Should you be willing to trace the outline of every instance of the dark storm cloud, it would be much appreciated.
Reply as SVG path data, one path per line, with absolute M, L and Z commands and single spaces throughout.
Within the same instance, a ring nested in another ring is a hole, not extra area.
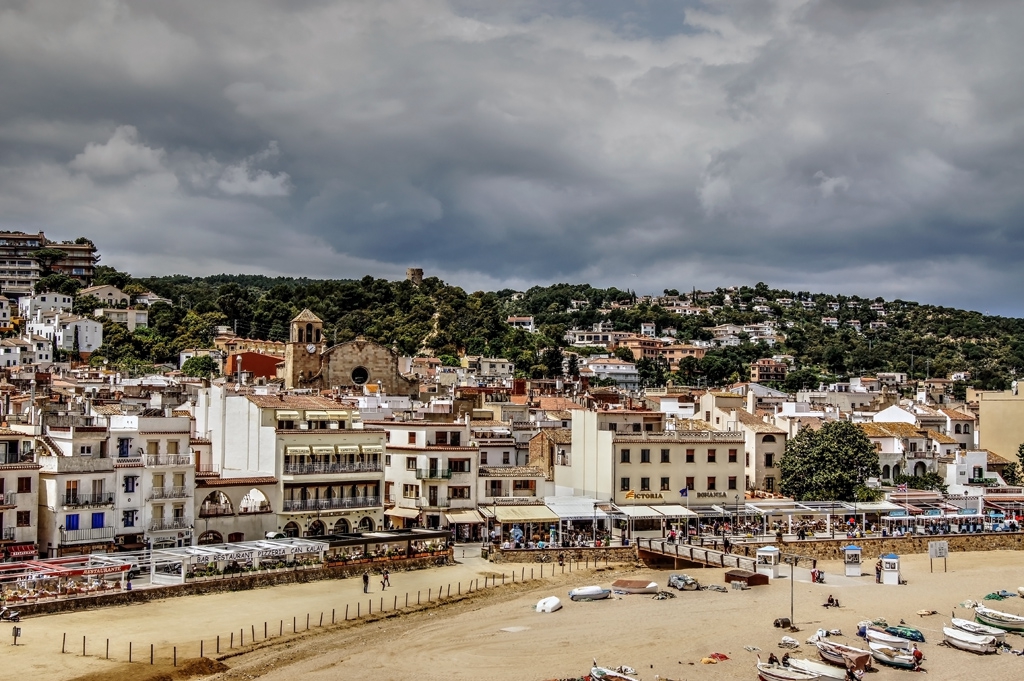
M 0 228 L 45 230 L 53 238 L 94 237 L 107 263 L 139 273 L 249 271 L 326 276 L 398 276 L 411 264 L 468 287 L 520 286 L 570 280 L 649 291 L 763 281 L 781 287 L 903 297 L 1019 314 L 1024 234 L 1020 188 L 1024 179 L 1024 91 L 1019 87 L 1024 6 L 1011 2 L 829 2 L 825 1 L 617 2 L 307 2 L 127 3 L 6 3 L 0 18 Z

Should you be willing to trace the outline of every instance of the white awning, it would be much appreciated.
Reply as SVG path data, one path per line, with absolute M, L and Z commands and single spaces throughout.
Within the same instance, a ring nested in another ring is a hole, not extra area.
M 545 506 L 535 505 L 528 506 L 497 506 L 495 510 L 498 521 L 502 523 L 525 523 L 529 522 L 538 523 L 555 523 L 559 521 L 559 517 Z
M 485 522 L 483 517 L 475 510 L 469 508 L 464 510 L 456 510 L 447 512 L 444 514 L 449 524 L 473 524 Z
M 651 507 L 639 505 L 621 505 L 615 504 L 614 508 L 627 517 L 635 519 L 661 519 L 665 517 Z
M 362 449 L 363 453 L 382 453 L 384 448 L 380 445 L 362 445 Z
M 603 519 L 609 516 L 595 505 L 602 503 L 597 500 L 585 497 L 546 497 L 544 501 L 546 506 L 562 520 L 568 521 L 579 520 L 586 520 Z
M 359 454 L 359 447 L 357 446 L 340 445 L 336 447 L 339 454 Z
M 280 421 L 290 421 L 298 420 L 300 415 L 298 411 L 290 410 L 276 410 L 276 419 Z
M 340 420 L 347 419 L 349 415 L 349 411 L 339 410 L 327 410 L 328 420 Z
M 312 451 L 314 455 L 321 456 L 329 456 L 334 454 L 335 450 L 333 446 L 312 446 Z
M 697 517 L 697 514 L 689 509 L 680 505 L 672 504 L 665 504 L 667 505 L 652 506 L 651 508 L 666 517 L 672 518 L 693 517 Z
M 285 449 L 285 453 L 291 456 L 308 456 L 310 453 L 310 448 L 307 446 L 287 446 Z
M 401 507 L 395 507 L 390 509 L 385 510 L 384 514 L 389 516 L 406 518 L 411 519 L 417 518 L 420 514 L 420 510 Z
M 324 421 L 329 420 L 328 412 L 324 411 L 306 411 L 306 420 L 320 421 Z

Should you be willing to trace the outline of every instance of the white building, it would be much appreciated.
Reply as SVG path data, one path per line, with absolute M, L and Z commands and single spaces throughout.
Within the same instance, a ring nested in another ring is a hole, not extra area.
M 47 292 L 19 298 L 19 314 L 23 319 L 34 320 L 39 313 L 53 311 L 70 312 L 73 306 L 73 297 L 64 294 L 52 292 Z
M 131 333 L 137 328 L 143 328 L 148 327 L 148 310 L 142 309 L 131 309 L 99 308 L 94 311 L 94 316 L 98 318 L 107 318 L 116 323 L 125 325 Z
M 35 557 L 37 553 L 37 529 L 39 509 L 39 466 L 36 462 L 33 436 L 6 428 L 0 428 L 0 545 L 6 557 L 14 560 Z
M 533 316 L 509 316 L 506 321 L 511 327 L 520 328 L 530 333 L 534 333 L 536 329 Z
M 627 390 L 634 390 L 639 388 L 639 375 L 635 364 L 616 358 L 600 358 L 587 360 L 585 367 L 593 372 L 594 379 L 603 380 L 611 379 L 615 381 L 617 387 Z
M 120 305 L 127 305 L 130 303 L 129 296 L 118 288 L 112 285 L 97 285 L 88 287 L 79 290 L 78 296 L 92 296 L 100 300 L 105 307 L 116 307 Z
M 76 315 L 54 311 L 41 311 L 36 314 L 34 321 L 30 321 L 27 327 L 30 334 L 43 338 L 54 343 L 58 349 L 70 352 L 77 346 L 79 352 L 84 355 L 92 354 L 102 343 L 103 337 L 102 325 L 99 321 Z

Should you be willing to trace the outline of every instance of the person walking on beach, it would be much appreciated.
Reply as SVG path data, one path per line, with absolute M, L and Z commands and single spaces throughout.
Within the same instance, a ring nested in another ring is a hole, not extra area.
M 390 581 L 390 575 L 389 570 L 385 568 L 383 571 L 383 584 L 389 587 L 391 586 Z
M 362 578 L 364 590 L 364 593 L 368 593 L 369 585 L 369 575 L 368 571 L 364 571 Z
M 880 558 L 876 563 L 875 567 L 876 583 L 881 583 L 882 562 Z

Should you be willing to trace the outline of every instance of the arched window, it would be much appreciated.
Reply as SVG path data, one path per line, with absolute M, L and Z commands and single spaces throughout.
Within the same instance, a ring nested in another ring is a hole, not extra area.
M 350 526 L 348 520 L 341 518 L 335 523 L 333 532 L 336 534 L 346 534 L 350 532 Z
M 320 343 L 321 339 L 321 329 L 317 328 L 315 331 L 315 341 L 316 343 Z
M 307 534 L 307 536 L 322 536 L 326 533 L 326 529 L 324 524 L 321 520 L 317 519 L 312 522 L 309 527 Z
M 304 341 L 304 333 L 301 327 L 300 326 L 297 330 L 297 337 L 296 339 L 298 343 L 303 343 Z
M 899 477 L 900 473 L 900 467 L 897 465 L 893 465 L 892 470 L 893 478 Z
M 198 545 L 210 545 L 223 543 L 223 536 L 219 532 L 210 530 L 202 533 L 198 539 Z
M 890 479 L 891 474 L 891 470 L 889 465 L 885 465 L 882 469 L 882 475 L 883 479 Z
M 370 532 L 374 531 L 375 527 L 374 521 L 371 517 L 367 516 L 360 521 L 359 526 L 359 530 L 363 532 Z
M 924 462 L 919 462 L 915 464 L 914 473 L 914 477 L 923 477 L 926 473 L 926 466 Z
M 962 430 L 962 429 L 960 424 L 956 424 L 954 428 L 955 435 L 956 434 L 961 434 Z
M 234 515 L 234 510 L 230 499 L 222 491 L 216 490 L 208 495 L 202 502 L 199 513 L 200 517 L 205 517 L 228 516 Z
M 307 341 L 312 342 L 314 338 L 313 327 L 312 323 L 307 323 L 306 328 L 306 337 Z
M 968 434 L 971 432 L 969 424 L 964 424 L 963 428 L 963 432 L 964 434 Z
M 271 508 L 269 502 L 264 494 L 257 489 L 253 488 L 243 497 L 240 506 L 239 513 L 243 514 L 266 513 L 270 512 Z
M 776 439 L 774 435 L 768 434 L 763 437 L 762 442 L 765 443 L 772 443 L 776 442 Z
M 293 521 L 291 521 L 285 525 L 283 529 L 284 534 L 289 537 L 298 537 L 300 532 L 298 524 Z

